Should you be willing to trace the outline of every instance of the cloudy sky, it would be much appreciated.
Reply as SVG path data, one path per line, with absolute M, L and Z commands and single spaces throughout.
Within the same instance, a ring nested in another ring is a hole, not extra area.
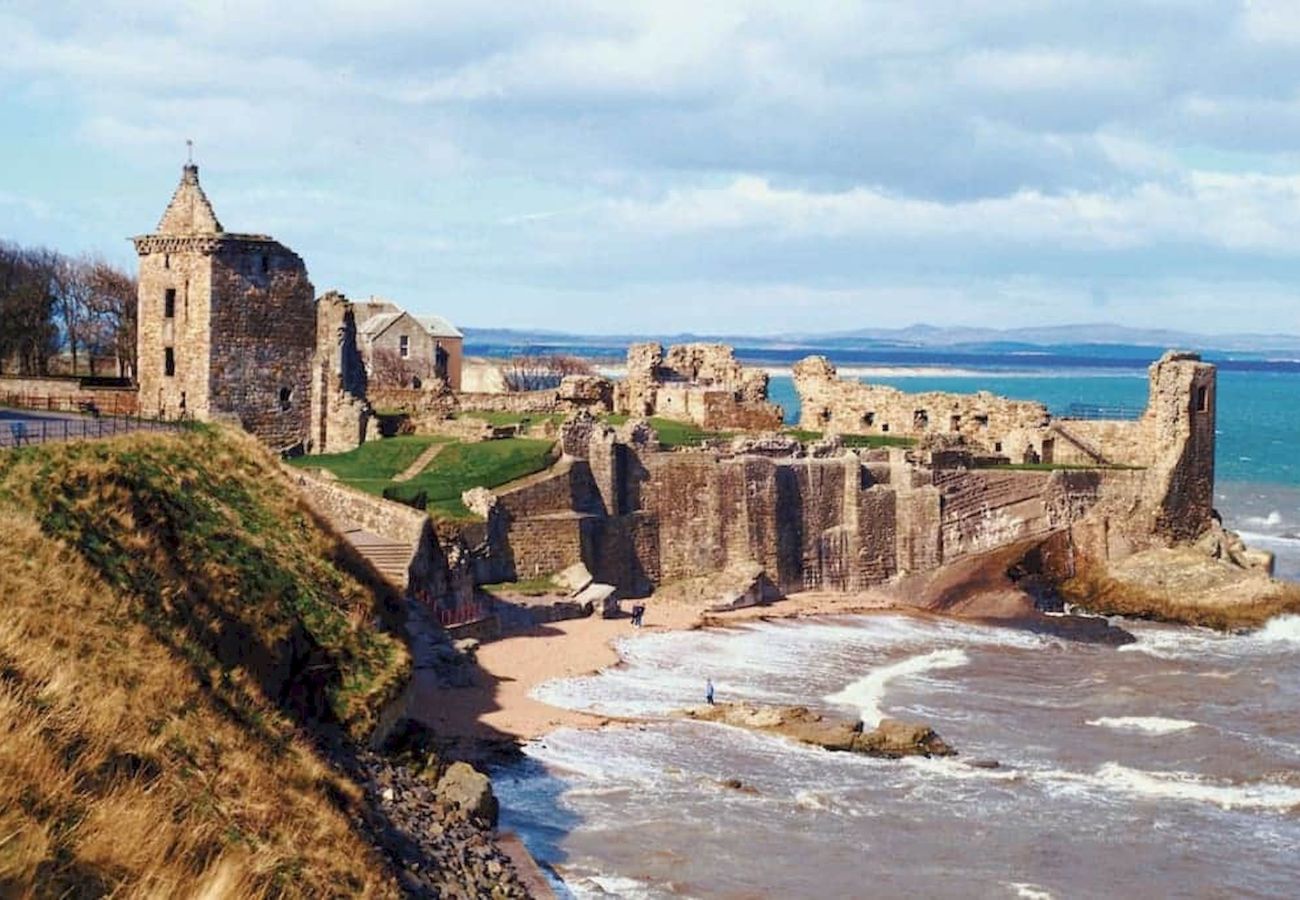
M 395 0 L 56 3 L 0 0 L 0 237 L 134 262 L 126 236 L 152 230 L 175 184 L 191 137 L 205 187 L 227 229 L 271 233 L 304 256 L 317 288 L 390 296 L 418 312 L 442 312 L 461 324 L 603 332 L 785 333 L 930 323 L 1004 326 L 1105 321 L 1201 331 L 1300 332 L 1300 3 L 1295 0 L 903 0 L 887 2 L 679 0 L 578 2 Z

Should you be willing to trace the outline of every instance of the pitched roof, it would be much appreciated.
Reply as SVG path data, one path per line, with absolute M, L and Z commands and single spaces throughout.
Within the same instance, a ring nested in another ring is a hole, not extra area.
M 445 318 L 435 315 L 423 315 L 414 317 L 428 332 L 432 337 L 462 338 L 463 334 Z
M 358 325 L 358 333 L 372 338 L 379 335 L 398 319 L 405 315 L 403 311 L 399 310 L 395 312 L 385 312 L 371 316 Z
M 197 165 L 185 165 L 183 169 L 181 180 L 157 228 L 157 234 L 172 235 L 215 234 L 224 231 L 199 183 Z

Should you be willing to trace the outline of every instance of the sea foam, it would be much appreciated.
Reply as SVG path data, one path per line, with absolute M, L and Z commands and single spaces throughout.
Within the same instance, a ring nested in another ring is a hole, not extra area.
M 859 710 L 862 721 L 868 727 L 875 727 L 884 716 L 881 706 L 888 683 L 897 678 L 925 673 L 934 670 L 960 667 L 969 663 L 969 656 L 961 649 L 942 649 L 911 657 L 892 664 L 879 667 L 866 676 L 850 684 L 840 691 L 829 695 L 824 698 L 829 703 L 854 707 Z
M 1124 731 L 1138 731 L 1148 734 L 1161 736 L 1184 731 L 1197 726 L 1194 721 L 1153 716 L 1124 716 L 1120 717 L 1104 717 L 1087 721 L 1088 725 Z

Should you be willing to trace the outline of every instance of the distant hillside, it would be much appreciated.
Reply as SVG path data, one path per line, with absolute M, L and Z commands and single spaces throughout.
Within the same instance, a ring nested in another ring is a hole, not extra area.
M 344 548 L 305 511 L 273 459 L 250 438 L 207 428 L 180 435 L 139 435 L 107 441 L 39 447 L 0 453 L 0 827 L 0 896 L 395 896 L 398 887 L 377 853 L 357 830 L 365 808 L 361 788 L 327 766 L 303 736 L 318 728 L 360 734 L 406 677 L 410 661 L 399 641 L 373 628 L 378 594 L 339 565 Z

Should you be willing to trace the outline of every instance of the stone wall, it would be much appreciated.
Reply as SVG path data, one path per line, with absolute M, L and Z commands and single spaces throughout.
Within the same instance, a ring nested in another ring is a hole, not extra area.
M 367 439 L 372 417 L 371 407 L 366 398 L 368 384 L 365 366 L 358 347 L 354 308 L 344 295 L 330 291 L 315 301 L 315 340 L 311 404 L 311 451 L 318 453 L 337 453 L 354 449 Z
M 93 402 L 103 415 L 135 415 L 138 410 L 138 389 L 134 387 L 109 387 L 86 385 L 78 378 L 0 376 L 0 404 L 55 410 L 76 410 L 81 403 Z
M 919 438 L 932 433 L 960 435 L 974 446 L 1021 463 L 1030 447 L 1038 455 L 1041 451 L 1041 438 L 1035 446 L 1033 436 L 1051 420 L 1045 406 L 1035 402 L 1011 400 L 985 392 L 969 395 L 930 392 L 910 394 L 891 387 L 838 379 L 835 367 L 824 357 L 811 356 L 795 364 L 792 372 L 801 403 L 800 427 L 811 431 L 846 434 L 869 434 Z
M 768 376 L 763 370 L 741 367 L 730 347 L 720 344 L 688 344 L 671 346 L 666 353 L 658 343 L 633 344 L 628 350 L 626 378 L 615 386 L 614 411 L 637 417 L 656 416 L 691 422 L 708 429 L 776 430 L 782 426 L 783 413 L 779 406 L 767 401 Z
M 301 258 L 275 241 L 225 241 L 212 257 L 212 286 L 210 386 L 211 412 L 236 415 L 244 428 L 275 449 L 289 448 L 310 441 L 312 363 L 316 352 L 315 294 Z

